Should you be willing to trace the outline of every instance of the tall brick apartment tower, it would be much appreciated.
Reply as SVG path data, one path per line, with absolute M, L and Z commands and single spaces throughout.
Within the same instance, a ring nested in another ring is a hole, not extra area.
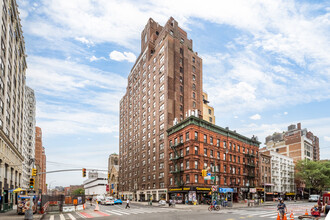
M 120 132 L 119 155 L 119 195 L 123 198 L 128 198 L 140 200 L 159 199 L 167 197 L 168 175 L 168 143 L 166 130 L 187 117 L 193 109 L 200 117 L 202 113 L 202 59 L 193 51 L 192 40 L 187 38 L 187 33 L 179 27 L 177 22 L 171 17 L 163 27 L 150 18 L 141 35 L 141 52 L 129 74 L 126 93 L 120 102 Z

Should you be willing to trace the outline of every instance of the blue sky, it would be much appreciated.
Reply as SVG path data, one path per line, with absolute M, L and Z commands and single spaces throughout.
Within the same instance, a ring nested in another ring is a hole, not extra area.
M 330 159 L 330 5 L 328 1 L 247 1 L 243 0 L 229 1 L 163 1 L 69 0 L 18 0 L 28 57 L 27 84 L 35 90 L 37 99 L 37 125 L 41 127 L 43 132 L 43 144 L 46 149 L 47 159 L 47 170 L 70 168 L 106 168 L 108 155 L 118 151 L 118 121 L 119 101 L 125 92 L 126 79 L 133 64 L 140 51 L 140 34 L 150 16 L 162 26 L 172 15 L 188 33 L 188 37 L 193 40 L 193 48 L 203 59 L 203 88 L 209 94 L 210 104 L 215 108 L 216 124 L 223 127 L 227 127 L 247 136 L 257 135 L 262 142 L 267 135 L 285 130 L 289 124 L 301 122 L 303 127 L 311 131 L 320 138 L 321 159 Z M 81 172 L 47 175 L 47 181 L 51 186 L 83 183 Z

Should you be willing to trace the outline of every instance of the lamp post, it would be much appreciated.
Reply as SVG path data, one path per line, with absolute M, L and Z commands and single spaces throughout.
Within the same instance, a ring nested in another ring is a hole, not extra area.
M 264 203 L 266 200 L 266 184 L 265 186 L 266 183 L 267 173 L 265 173 L 264 178 Z

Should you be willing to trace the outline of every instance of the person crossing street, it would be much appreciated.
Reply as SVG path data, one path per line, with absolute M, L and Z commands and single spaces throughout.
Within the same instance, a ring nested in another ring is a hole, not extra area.
M 286 205 L 285 205 L 283 200 L 280 200 L 280 202 L 277 206 L 278 212 L 279 210 L 280 218 L 282 220 L 284 220 L 284 216 L 287 211 L 287 209 Z
M 127 202 L 125 209 L 130 208 L 130 204 L 129 206 L 130 201 L 128 197 Z

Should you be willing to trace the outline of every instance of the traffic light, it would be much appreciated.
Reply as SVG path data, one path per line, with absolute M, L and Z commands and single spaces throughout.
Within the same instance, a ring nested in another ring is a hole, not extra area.
M 82 171 L 82 176 L 85 177 L 86 177 L 86 168 L 83 168 Z
M 202 170 L 202 175 L 203 177 L 207 176 L 207 170 Z
M 36 176 L 37 174 L 37 169 L 33 168 L 32 171 L 32 176 Z
M 108 179 L 110 179 L 110 173 L 108 173 Z
M 34 188 L 35 183 L 35 179 L 34 178 L 30 178 L 29 184 L 29 188 L 32 189 Z

